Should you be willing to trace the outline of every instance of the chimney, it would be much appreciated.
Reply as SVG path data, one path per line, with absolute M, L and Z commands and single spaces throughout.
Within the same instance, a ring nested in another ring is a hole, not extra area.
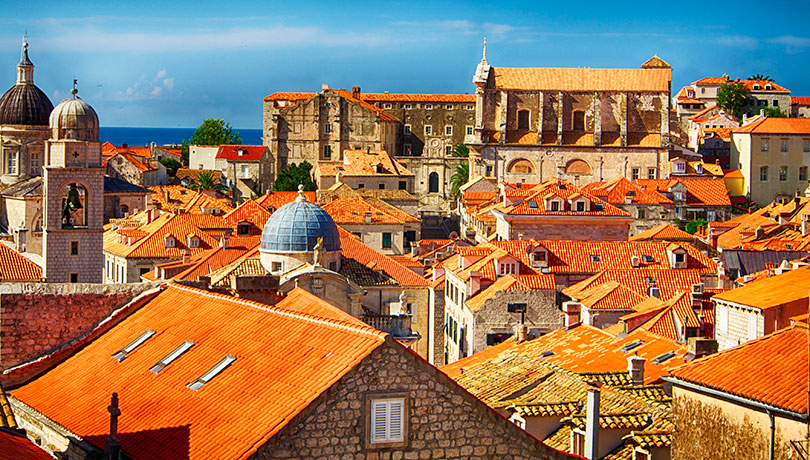
M 188 249 L 184 249 L 182 252 L 182 263 L 184 264 L 188 264 L 190 263 L 191 251 Z
M 760 115 L 762 118 L 766 118 L 765 112 L 764 109 L 760 109 Z
M 590 386 L 587 391 L 586 424 L 585 447 L 585 458 L 591 460 L 596 460 L 598 456 L 599 424 L 600 388 L 595 386 Z
M 321 91 L 324 92 L 330 89 L 328 84 L 327 83 L 323 83 L 322 86 Z
M 748 122 L 748 118 L 747 114 L 743 114 L 742 123 L 743 127 Z
M 563 311 L 565 315 L 565 328 L 567 329 L 574 326 L 580 322 L 581 308 L 581 304 L 577 302 L 573 301 L 563 302 Z
M 640 264 L 640 260 L 638 256 L 632 256 L 631 259 L 631 264 L 632 268 L 639 268 Z
M 368 224 L 372 222 L 372 212 L 370 211 L 365 211 L 365 223 L 367 223 Z
M 125 150 L 128 149 L 128 144 L 126 143 L 122 143 L 121 148 Z
M 515 335 L 516 343 L 521 343 L 527 340 L 527 328 L 525 324 L 520 324 L 520 323 L 515 325 Z
M 688 346 L 687 359 L 695 359 L 715 353 L 718 351 L 718 344 L 716 340 L 709 338 L 704 338 L 694 337 L 688 339 Z
M 636 355 L 627 357 L 628 365 L 628 371 L 630 374 L 632 385 L 637 386 L 642 386 L 644 383 L 644 368 L 646 359 Z
M 654 278 L 651 283 L 647 286 L 646 293 L 648 297 L 653 297 L 660 298 L 660 290 L 656 285 Z
M 228 249 L 229 238 L 229 234 L 225 233 L 226 234 L 223 234 L 220 240 L 220 245 L 222 249 Z
M 692 284 L 691 297 L 691 305 L 693 310 L 697 312 L 702 310 L 703 305 L 704 287 L 704 283 Z
M 119 460 L 121 456 L 121 444 L 117 437 L 118 418 L 121 414 L 121 411 L 118 406 L 118 395 L 114 392 L 111 398 L 111 402 L 107 409 L 110 414 L 110 434 L 105 443 L 105 452 L 104 456 L 105 460 Z
M 803 214 L 801 218 L 801 232 L 803 237 L 807 237 L 810 232 L 810 214 Z
M 481 288 L 481 281 L 482 273 L 479 271 L 472 271 L 469 273 L 470 291 L 467 296 L 467 298 L 471 298 L 479 292 Z
M 356 99 L 359 99 L 361 90 L 359 86 L 353 86 L 352 89 L 352 97 Z

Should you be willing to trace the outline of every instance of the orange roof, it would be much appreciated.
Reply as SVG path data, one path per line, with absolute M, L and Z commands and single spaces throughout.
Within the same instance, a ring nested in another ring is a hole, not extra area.
M 52 456 L 40 448 L 36 445 L 24 435 L 0 429 L 0 458 L 10 460 L 53 460 Z
M 151 158 L 152 155 L 150 147 L 136 146 L 125 146 L 123 145 L 119 147 L 109 142 L 104 142 L 102 145 L 102 156 L 110 157 L 120 153 L 127 153 L 138 157 L 147 158 Z
M 504 190 L 505 197 L 514 199 L 513 205 L 505 205 L 502 201 L 495 206 L 494 211 L 509 215 L 541 215 L 552 216 L 561 215 L 569 216 L 573 215 L 580 216 L 612 216 L 629 217 L 628 213 L 614 206 L 579 188 L 560 180 L 550 179 L 529 190 Z M 588 211 L 580 212 L 572 210 L 572 204 L 567 201 L 573 197 L 581 195 L 591 203 Z M 554 195 L 564 200 L 560 211 L 551 211 L 546 209 L 546 199 Z M 597 204 L 601 205 L 603 209 L 597 209 Z
M 610 203 L 621 204 L 626 204 L 626 198 L 630 196 L 632 204 L 672 204 L 672 200 L 653 190 L 646 190 L 641 188 L 630 180 L 623 176 L 619 176 L 606 182 L 595 182 L 584 186 L 582 190 L 587 192 Z
M 150 164 L 144 162 L 134 156 L 128 152 L 121 152 L 121 153 L 116 154 L 134 166 L 141 171 L 150 171 L 158 169 Z M 116 156 L 115 155 L 106 160 L 107 163 Z
M 635 305 L 643 301 L 645 297 L 625 287 L 617 281 L 609 281 L 602 284 L 593 286 L 580 292 L 577 300 L 584 306 L 590 309 L 601 310 L 630 310 Z
M 234 234 L 238 233 L 237 226 L 241 223 L 249 223 L 248 235 L 261 235 L 265 224 L 272 213 L 264 207 L 259 204 L 256 200 L 248 200 L 242 203 L 235 209 L 225 214 L 222 218 L 229 226 L 235 230 Z
M 361 197 L 340 197 L 328 203 L 322 207 L 333 219 L 337 224 L 361 224 L 366 223 L 365 218 L 367 212 L 371 212 L 371 224 L 387 224 L 391 223 L 402 224 L 409 222 L 419 222 L 419 219 L 407 213 L 396 208 L 385 208 L 376 205 Z
M 768 208 L 763 208 L 751 214 L 744 214 L 724 222 L 708 224 L 713 228 L 726 228 L 728 229 L 717 237 L 717 248 L 735 248 L 739 246 L 745 237 L 753 235 L 758 227 L 767 228 L 778 225 L 777 221 L 764 215 Z
M 670 240 L 668 241 L 686 239 L 691 240 L 695 239 L 694 235 L 690 234 L 671 225 L 664 223 L 629 238 L 630 241 L 659 240 Z
M 320 162 L 316 165 L 320 176 L 334 176 L 340 173 L 344 176 L 370 176 L 374 177 L 383 176 L 413 176 L 413 173 L 407 170 L 403 165 L 391 158 L 389 154 L 384 150 L 344 150 L 344 160 L 341 162 Z
M 789 90 L 771 81 L 763 80 L 738 80 L 750 91 L 762 91 L 785 92 L 789 92 Z M 771 85 L 772 89 L 766 90 L 766 85 Z M 755 85 L 759 85 L 759 90 L 754 87 Z
M 573 298 L 579 298 L 591 288 L 610 282 L 617 282 L 624 287 L 644 297 L 648 296 L 646 292 L 651 280 L 655 282 L 660 292 L 660 298 L 664 300 L 670 299 L 682 292 L 691 291 L 692 285 L 701 283 L 701 271 L 693 269 L 615 269 L 599 272 L 584 280 L 563 289 L 562 293 Z
M 251 301 L 170 283 L 164 291 L 90 344 L 39 378 L 14 391 L 12 395 L 82 438 L 102 448 L 110 430 L 107 409 L 111 392 L 119 392 L 121 414 L 118 429 L 123 450 L 129 458 L 245 459 L 249 457 L 336 382 L 385 341 L 386 334 L 347 318 L 324 301 L 308 293 L 296 292 L 272 307 Z M 196 391 L 186 387 L 227 357 L 234 356 L 236 360 Z M 196 343 L 156 375 L 148 370 L 185 341 Z M 110 357 L 149 329 L 156 333 L 119 362 Z
M 263 155 L 269 149 L 263 145 L 220 145 L 216 155 L 216 159 L 223 159 L 233 161 L 260 161 Z
M 165 185 L 161 186 L 147 186 L 153 193 L 153 201 L 160 204 L 161 208 L 169 211 L 182 209 L 190 213 L 202 213 L 203 208 L 219 209 L 226 212 L 231 210 L 231 200 L 227 198 L 214 197 L 201 192 L 192 190 L 186 187 L 179 185 Z
M 581 68 L 515 68 L 493 67 L 491 71 L 492 86 L 496 88 L 522 90 L 595 91 L 669 92 L 669 87 L 671 79 L 671 69 L 603 69 Z
M 381 272 L 393 279 L 401 286 L 416 286 L 420 287 L 429 285 L 426 280 L 392 258 L 379 252 L 359 241 L 355 235 L 338 226 L 340 234 L 341 245 L 341 249 L 343 257 L 355 260 L 361 264 L 373 269 Z
M 664 191 L 675 185 L 679 182 L 686 187 L 686 205 L 693 205 L 716 206 L 731 206 L 731 203 L 725 182 L 722 178 L 710 177 L 701 178 L 697 177 L 680 177 L 669 179 L 638 179 L 636 182 L 640 187 L 646 190 L 653 191 L 657 190 Z
M 43 279 L 41 267 L 29 259 L 4 244 L 0 244 L 0 281 L 39 281 Z
M 705 302 L 701 302 L 702 307 L 700 310 L 704 317 L 702 322 L 698 317 L 693 308 L 691 294 L 688 292 L 683 292 L 675 297 L 666 301 L 658 313 L 651 319 L 640 326 L 641 328 L 676 341 L 685 341 L 686 339 L 679 326 L 683 325 L 683 319 L 686 318 L 686 327 L 693 328 L 698 328 L 705 324 L 710 328 L 713 327 L 714 322 L 713 317 L 713 308 L 705 306 Z
M 720 301 L 730 302 L 764 310 L 808 298 L 808 292 L 810 288 L 810 266 L 804 266 L 779 275 L 766 278 L 749 283 L 741 287 L 717 295 L 713 298 Z
M 801 414 L 806 414 L 808 407 L 807 391 L 808 373 L 808 330 L 806 326 L 797 324 L 727 350 L 701 358 L 672 370 L 671 375 L 677 381 L 688 382 Z
M 686 352 L 686 346 L 643 330 L 635 330 L 620 339 L 600 329 L 589 326 L 581 325 L 567 330 L 559 329 L 534 339 L 517 344 L 513 340 L 439 368 L 450 377 L 458 376 L 463 370 L 470 369 L 507 353 L 518 353 L 576 373 L 626 372 L 628 365 L 627 358 L 633 354 L 647 359 L 644 379 L 646 384 L 655 383 L 671 369 L 683 363 Z M 671 351 L 676 354 L 656 365 L 652 360 Z M 637 341 L 643 342 L 629 352 L 623 352 L 622 347 Z
M 351 91 L 340 89 L 335 90 L 330 90 L 335 92 L 344 98 L 350 101 L 357 103 L 361 107 L 365 109 L 375 113 L 379 115 L 381 120 L 386 121 L 399 121 L 398 119 L 386 112 L 382 109 L 371 104 L 361 99 L 355 99 Z
M 445 103 L 475 103 L 475 94 L 413 94 L 391 93 L 361 93 L 360 98 L 365 101 L 372 102 L 422 102 Z
M 779 134 L 794 134 L 805 135 L 810 134 L 810 119 L 806 118 L 793 118 L 767 117 L 733 130 L 733 133 Z
M 693 84 L 698 85 L 721 85 L 725 84 L 729 82 L 729 78 L 724 76 L 725 77 L 705 77 L 697 81 L 693 82 Z
M 260 205 L 265 208 L 272 208 L 270 212 L 273 212 L 282 206 L 292 202 L 300 195 L 297 191 L 269 191 L 257 200 Z M 308 202 L 313 203 L 317 202 L 317 192 L 313 191 L 305 191 L 304 195 Z
M 556 285 L 554 275 L 507 275 L 499 278 L 491 284 L 474 295 L 465 301 L 465 305 L 472 311 L 478 311 L 485 303 L 489 299 L 493 297 L 499 292 L 505 292 L 538 290 L 555 291 Z
M 264 98 L 264 101 L 279 101 L 283 100 L 290 101 L 301 101 L 306 100 L 312 97 L 318 93 L 310 92 L 276 92 L 269 95 Z
M 229 237 L 228 248 L 217 247 L 200 254 L 193 258 L 190 265 L 184 270 L 175 276 L 171 277 L 172 279 L 197 281 L 200 277 L 209 275 L 213 272 L 241 258 L 258 254 L 258 247 L 260 243 L 260 235 L 247 237 Z
M 703 101 L 686 97 L 678 97 L 677 99 L 677 103 L 680 104 L 698 104 L 702 105 L 706 103 Z
M 104 232 L 104 250 L 126 258 L 146 258 L 165 259 L 182 257 L 182 252 L 186 249 L 190 250 L 193 255 L 218 246 L 218 242 L 202 230 L 186 221 L 181 215 L 165 213 L 149 223 L 139 227 L 140 231 L 145 232 L 147 235 L 130 244 L 119 241 L 119 230 L 109 230 Z M 199 247 L 195 248 L 188 247 L 186 239 L 189 235 L 193 235 L 200 239 Z M 167 248 L 166 237 L 171 237 L 175 239 L 175 244 Z
M 810 97 L 804 96 L 791 96 L 791 105 L 810 105 Z

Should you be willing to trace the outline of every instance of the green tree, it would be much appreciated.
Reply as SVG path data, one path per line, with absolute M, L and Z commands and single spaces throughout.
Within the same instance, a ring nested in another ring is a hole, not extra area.
M 242 144 L 242 140 L 240 134 L 232 129 L 229 123 L 220 118 L 210 118 L 203 121 L 199 127 L 195 130 L 194 134 L 188 141 L 184 140 L 181 145 L 181 149 L 183 153 L 184 162 L 188 165 L 188 145 L 213 145 L 236 144 Z
M 764 114 L 768 117 L 773 117 L 784 118 L 788 117 L 788 115 L 777 107 L 764 107 L 760 110 L 764 110 Z
M 688 222 L 685 226 L 685 230 L 687 233 L 694 234 L 698 231 L 699 228 L 707 226 L 708 222 L 704 219 L 696 219 L 698 220 Z
M 469 157 L 469 147 L 463 144 L 456 144 L 451 151 L 451 155 L 454 157 L 460 157 L 465 158 Z
M 177 170 L 181 168 L 182 164 L 178 161 L 173 158 L 168 157 L 164 157 L 159 160 L 161 164 L 165 166 L 167 171 L 167 175 L 172 176 L 176 176 Z
M 740 82 L 734 82 L 728 83 L 720 87 L 717 94 L 717 105 L 728 113 L 730 113 L 740 120 L 745 112 L 746 101 L 750 91 Z
M 748 78 L 748 80 L 752 80 L 765 81 L 775 82 L 775 81 L 772 77 L 763 75 L 764 74 L 755 74 Z
M 468 182 L 469 176 L 469 161 L 460 164 L 455 168 L 453 173 L 450 179 L 451 188 L 451 192 L 452 196 L 457 196 L 459 193 L 462 186 Z
M 278 191 L 297 191 L 299 184 L 304 185 L 304 190 L 309 191 L 313 191 L 317 189 L 312 177 L 311 171 L 313 167 L 310 163 L 305 160 L 298 164 L 292 163 L 279 171 L 274 184 L 273 190 Z
M 221 192 L 226 191 L 228 188 L 217 180 L 213 172 L 209 171 L 203 171 L 198 176 L 197 181 L 194 181 L 189 184 L 189 188 L 193 190 L 213 190 Z

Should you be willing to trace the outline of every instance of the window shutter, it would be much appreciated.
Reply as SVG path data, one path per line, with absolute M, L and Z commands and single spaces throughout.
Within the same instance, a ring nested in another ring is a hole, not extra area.
M 404 439 L 403 429 L 404 403 L 403 399 L 389 401 L 389 431 L 388 440 L 392 442 L 402 442 Z
M 371 443 L 379 443 L 404 442 L 404 403 L 404 399 L 388 399 L 384 400 L 371 401 L 371 428 L 370 439 Z
M 386 422 L 388 401 L 372 401 L 371 428 L 371 442 L 376 443 L 385 442 L 387 438 L 386 428 L 387 424 Z

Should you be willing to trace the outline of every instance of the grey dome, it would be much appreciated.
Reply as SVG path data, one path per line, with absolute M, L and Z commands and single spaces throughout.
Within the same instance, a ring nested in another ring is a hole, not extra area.
M 301 194 L 296 200 L 281 207 L 271 215 L 264 226 L 261 238 L 260 251 L 271 253 L 303 253 L 312 252 L 319 237 L 323 238 L 322 244 L 325 251 L 340 251 L 340 236 L 336 225 L 330 215 L 318 206 L 307 201 Z
M 32 84 L 18 84 L 8 90 L 0 99 L 0 125 L 18 125 L 47 126 L 50 114 L 53 109 L 53 105 L 47 96 L 39 88 Z
M 56 140 L 67 139 L 91 141 L 97 141 L 99 136 L 99 121 L 98 116 L 94 110 L 90 105 L 78 98 L 66 99 L 59 103 L 55 109 L 50 113 L 50 120 L 51 138 Z

